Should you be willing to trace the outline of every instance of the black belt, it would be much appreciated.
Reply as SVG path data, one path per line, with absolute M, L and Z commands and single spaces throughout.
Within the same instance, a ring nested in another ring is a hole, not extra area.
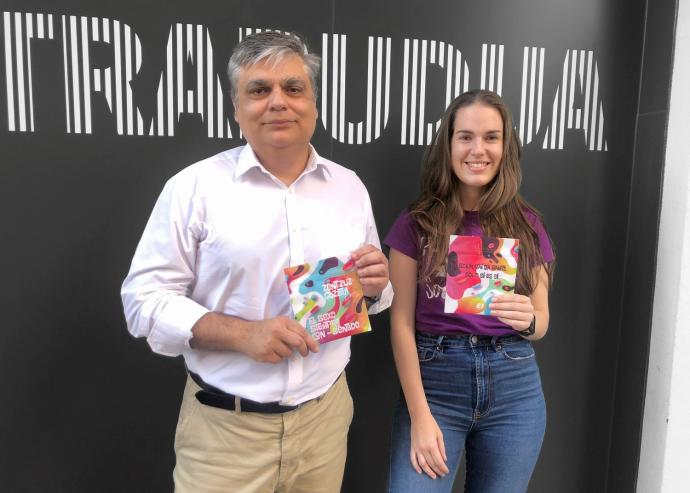
M 188 371 L 189 374 L 192 379 L 202 390 L 198 391 L 195 396 L 200 403 L 209 406 L 229 410 L 236 410 L 236 402 L 240 405 L 238 411 L 245 412 L 251 412 L 273 414 L 285 413 L 297 409 L 298 405 L 291 406 L 279 404 L 278 402 L 274 402 L 262 403 L 243 398 L 239 398 L 231 394 L 226 393 L 219 389 L 204 382 L 198 374 Z

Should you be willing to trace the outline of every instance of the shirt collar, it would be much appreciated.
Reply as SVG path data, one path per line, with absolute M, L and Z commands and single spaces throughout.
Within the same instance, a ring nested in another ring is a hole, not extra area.
M 257 168 L 264 172 L 269 173 L 259 161 L 255 153 L 249 144 L 246 144 L 238 156 L 237 164 L 235 170 L 235 179 L 239 178 L 252 168 Z M 332 172 L 329 166 L 329 162 L 318 154 L 312 145 L 309 143 L 310 152 L 307 164 L 301 176 L 319 169 L 321 170 L 323 178 L 328 179 L 332 178 Z

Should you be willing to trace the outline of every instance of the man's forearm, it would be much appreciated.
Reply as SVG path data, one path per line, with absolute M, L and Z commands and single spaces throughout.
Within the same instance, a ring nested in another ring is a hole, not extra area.
M 189 340 L 191 348 L 197 349 L 235 351 L 239 351 L 246 338 L 246 333 L 251 322 L 234 317 L 213 312 L 208 312 L 197 321 L 192 328 L 193 337 Z

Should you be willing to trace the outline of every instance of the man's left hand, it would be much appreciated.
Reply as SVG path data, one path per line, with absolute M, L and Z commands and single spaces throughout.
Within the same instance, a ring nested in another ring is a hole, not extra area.
M 350 253 L 355 263 L 365 297 L 366 296 L 374 297 L 379 296 L 388 283 L 389 279 L 388 265 L 388 261 L 381 250 L 370 244 L 361 247 Z

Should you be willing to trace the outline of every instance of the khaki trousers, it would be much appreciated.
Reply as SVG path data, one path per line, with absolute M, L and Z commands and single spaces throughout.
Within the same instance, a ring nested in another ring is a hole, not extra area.
M 201 388 L 188 377 L 183 397 L 175 438 L 176 465 L 173 474 L 176 493 L 322 493 L 336 493 L 340 491 L 345 463 L 348 431 L 353 415 L 353 405 L 344 372 L 323 396 L 306 403 L 295 410 L 281 414 L 269 414 L 231 411 L 202 405 L 194 395 Z

